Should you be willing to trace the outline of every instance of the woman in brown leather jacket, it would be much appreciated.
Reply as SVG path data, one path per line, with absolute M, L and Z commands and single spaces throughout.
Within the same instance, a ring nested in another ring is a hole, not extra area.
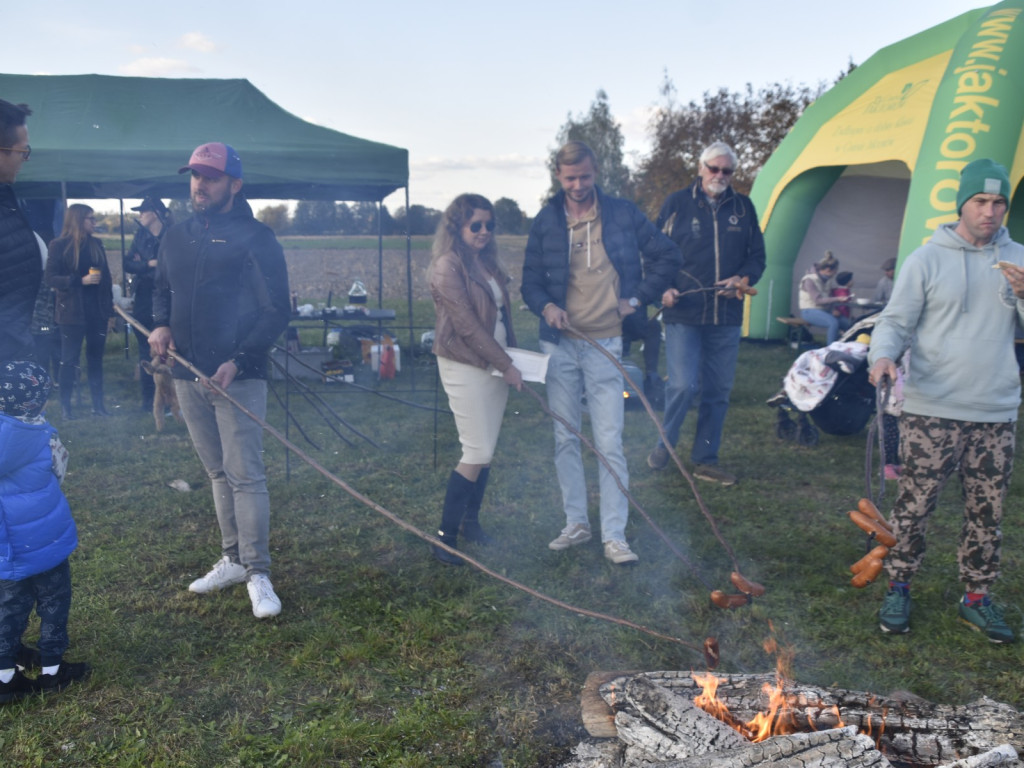
M 464 194 L 456 198 L 444 212 L 434 240 L 429 280 L 436 311 L 435 339 L 432 351 L 437 355 L 439 374 L 454 416 L 462 449 L 462 458 L 449 477 L 439 533 L 442 542 L 455 549 L 460 528 L 464 538 L 484 545 L 492 540 L 481 528 L 478 516 L 506 404 L 509 385 L 521 390 L 523 378 L 504 349 L 516 345 L 509 312 L 508 276 L 498 263 L 494 234 L 495 221 L 492 203 L 480 195 Z M 434 545 L 433 556 L 448 565 L 462 565 L 462 558 Z

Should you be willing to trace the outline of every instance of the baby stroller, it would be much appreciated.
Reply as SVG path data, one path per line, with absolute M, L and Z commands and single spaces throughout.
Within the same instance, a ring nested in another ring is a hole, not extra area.
M 794 441 L 803 446 L 812 447 L 819 443 L 820 431 L 841 437 L 856 434 L 867 426 L 876 409 L 876 389 L 868 382 L 867 344 L 856 340 L 863 335 L 869 337 L 878 316 L 869 316 L 855 323 L 838 341 L 827 347 L 806 352 L 800 356 L 787 373 L 782 389 L 765 403 L 777 409 L 776 434 L 780 439 Z M 797 413 L 795 422 L 790 413 Z

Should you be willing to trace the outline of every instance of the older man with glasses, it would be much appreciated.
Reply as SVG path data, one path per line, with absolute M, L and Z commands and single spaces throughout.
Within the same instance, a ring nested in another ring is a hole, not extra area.
M 699 393 L 700 400 L 695 437 L 691 453 L 694 477 L 727 486 L 735 484 L 737 477 L 719 466 L 719 451 L 738 355 L 745 290 L 757 283 L 765 268 L 764 242 L 754 206 L 748 197 L 736 192 L 730 184 L 738 163 L 734 150 L 723 142 L 714 142 L 702 152 L 697 178 L 687 187 L 668 196 L 655 224 L 681 248 L 683 265 L 662 297 L 668 379 L 664 423 L 665 434 L 674 447 L 689 408 Z M 659 441 L 647 459 L 649 466 L 660 471 L 670 459 L 666 445 Z
M 43 266 L 40 244 L 16 199 L 13 185 L 22 165 L 31 155 L 26 118 L 32 113 L 27 105 L 10 103 L 0 98 L 0 360 L 33 359 L 34 345 L 31 330 L 31 318 L 36 297 L 42 280 Z

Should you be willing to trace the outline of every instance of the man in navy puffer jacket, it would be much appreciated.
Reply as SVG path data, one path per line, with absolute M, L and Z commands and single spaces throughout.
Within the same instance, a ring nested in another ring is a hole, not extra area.
M 622 320 L 660 297 L 681 262 L 678 248 L 629 201 L 604 195 L 595 184 L 597 161 L 592 150 L 583 142 L 569 142 L 556 154 L 556 174 L 562 188 L 537 215 L 527 241 L 521 292 L 529 308 L 540 317 L 541 351 L 550 354 L 546 384 L 550 409 L 580 431 L 584 391 L 596 449 L 605 457 L 624 487 L 628 487 L 628 471 L 622 448 L 624 409 L 622 372 L 603 354 L 571 331 L 584 333 L 617 359 L 622 357 Z M 579 439 L 559 421 L 555 423 L 555 466 L 562 492 L 567 525 L 548 546 L 560 551 L 591 540 L 586 488 Z M 599 467 L 601 531 L 605 557 L 618 565 L 638 560 L 626 542 L 627 499 L 604 464 Z

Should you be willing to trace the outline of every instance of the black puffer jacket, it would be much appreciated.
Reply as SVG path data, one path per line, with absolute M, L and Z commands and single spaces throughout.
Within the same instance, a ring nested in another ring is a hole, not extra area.
M 597 189 L 601 221 L 601 236 L 606 253 L 618 273 L 621 298 L 635 297 L 645 304 L 658 302 L 680 265 L 680 254 L 675 244 L 659 231 L 634 204 L 624 199 L 607 196 Z M 560 332 L 547 324 L 542 315 L 543 307 L 552 302 L 565 310 L 569 276 L 569 236 L 565 211 L 565 193 L 560 191 L 541 210 L 535 219 L 528 238 L 522 277 L 522 295 L 530 310 L 540 316 L 540 339 L 558 344 Z
M 678 244 L 682 252 L 682 268 L 676 275 L 672 286 L 681 292 L 713 286 L 716 281 L 735 276 L 748 277 L 751 287 L 759 280 L 765 269 L 765 246 L 755 209 L 749 198 L 729 188 L 720 196 L 717 207 L 713 206 L 701 190 L 699 177 L 693 184 L 670 195 L 662 207 L 656 225 Z M 742 325 L 744 301 L 720 296 L 716 292 L 701 291 L 682 296 L 671 308 L 664 309 L 663 318 L 665 322 L 689 325 Z
M 30 325 L 34 305 L 43 274 L 41 254 L 38 242 L 27 219 L 19 208 L 11 184 L 0 185 L 0 360 L 30 359 L 34 349 Z
M 227 214 L 196 215 L 166 231 L 160 247 L 153 299 L 154 327 L 169 326 L 176 350 L 207 376 L 213 375 L 221 364 L 233 359 L 238 369 L 238 379 L 266 378 L 268 351 L 288 325 L 290 314 L 288 279 L 283 250 L 270 229 L 255 219 L 246 200 L 236 197 L 232 208 Z M 192 379 L 194 375 L 178 364 L 173 367 L 175 378 Z

